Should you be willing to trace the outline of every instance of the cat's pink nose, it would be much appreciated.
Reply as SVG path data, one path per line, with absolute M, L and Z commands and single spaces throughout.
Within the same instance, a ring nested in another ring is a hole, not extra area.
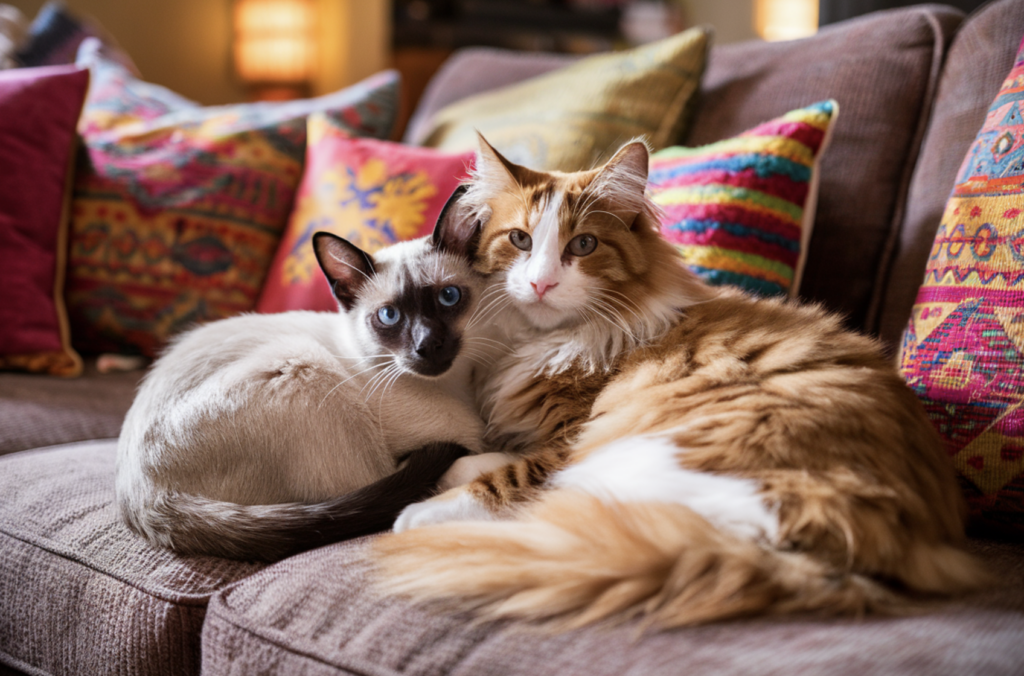
M 533 282 L 530 283 L 539 299 L 543 299 L 544 294 L 550 289 L 558 286 L 558 283 L 551 284 L 544 281 L 540 281 L 535 283 Z

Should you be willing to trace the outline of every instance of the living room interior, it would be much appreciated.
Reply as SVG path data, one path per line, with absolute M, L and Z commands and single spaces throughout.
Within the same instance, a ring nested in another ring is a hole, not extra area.
M 0 0 L 0 287 L 14 290 L 0 306 L 0 674 L 353 674 L 382 676 L 460 674 L 1020 674 L 1024 660 L 1024 151 L 1024 0 L 566 0 Z M 451 196 L 478 161 L 478 131 L 510 162 L 544 171 L 577 171 L 599 166 L 629 139 L 644 138 L 651 153 L 646 193 L 658 208 L 662 233 L 692 272 L 711 286 L 739 287 L 752 296 L 821 305 L 850 329 L 873 338 L 935 426 L 957 483 L 948 504 L 963 504 L 965 537 L 957 544 L 991 573 L 985 589 L 951 596 L 922 594 L 884 579 L 907 602 L 894 613 L 750 613 L 693 626 L 651 630 L 640 611 L 614 622 L 557 631 L 523 620 L 479 621 L 470 613 L 381 594 L 373 534 L 268 560 L 178 553 L 145 541 L 123 523 L 115 491 L 119 433 L 142 381 L 176 338 L 200 324 L 248 314 L 344 311 L 313 250 L 317 230 L 347 238 L 371 255 L 389 245 L 430 235 Z

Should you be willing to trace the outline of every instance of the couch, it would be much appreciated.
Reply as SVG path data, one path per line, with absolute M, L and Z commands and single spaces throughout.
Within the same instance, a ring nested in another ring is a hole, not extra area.
M 886 674 L 1024 674 L 1024 544 L 973 531 L 967 547 L 990 566 L 997 583 L 990 591 L 934 604 L 903 617 L 823 618 L 815 617 L 761 618 L 641 635 L 635 625 L 584 629 L 552 636 L 515 623 L 488 624 L 376 595 L 369 583 L 368 538 L 326 546 L 271 565 L 180 556 L 147 545 L 120 524 L 114 506 L 113 475 L 115 439 L 142 372 L 100 374 L 91 363 L 82 377 L 70 380 L 5 372 L 0 378 L 0 674 L 356 674 L 363 676 L 458 674 Z M 812 38 L 790 43 L 747 43 L 713 48 L 690 130 L 682 141 L 692 146 L 719 140 L 794 108 L 830 97 L 841 102 L 842 115 L 823 165 L 817 219 L 800 295 L 842 313 L 852 327 L 877 335 L 894 351 L 916 295 L 931 244 L 958 167 L 1013 59 L 1024 28 L 1024 0 L 995 0 L 968 17 L 950 7 L 927 5 L 881 12 L 828 27 Z M 468 48 L 453 55 L 431 82 L 409 126 L 405 140 L 416 143 L 431 115 L 451 101 L 558 68 L 571 57 Z

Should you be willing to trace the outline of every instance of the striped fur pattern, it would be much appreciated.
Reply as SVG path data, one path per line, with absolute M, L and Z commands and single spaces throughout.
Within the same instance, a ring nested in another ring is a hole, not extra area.
M 484 196 L 476 267 L 503 280 L 506 300 L 532 322 L 539 332 L 502 361 L 481 389 L 489 413 L 488 442 L 512 458 L 508 465 L 483 472 L 475 481 L 405 509 L 393 533 L 376 542 L 382 588 L 423 601 L 439 601 L 489 617 L 521 618 L 560 628 L 641 615 L 652 626 L 673 627 L 745 615 L 807 611 L 847 614 L 904 609 L 916 597 L 959 593 L 985 584 L 986 574 L 961 548 L 964 515 L 951 467 L 920 405 L 873 340 L 844 330 L 839 320 L 816 307 L 708 287 L 696 281 L 670 245 L 658 235 L 656 214 L 643 197 L 641 180 L 648 153 L 641 143 L 628 144 L 600 170 L 577 174 L 541 174 L 513 165 L 482 141 L 478 179 L 466 196 Z M 583 234 L 598 240 L 581 248 L 570 243 Z M 526 251 L 516 229 L 531 235 L 533 247 Z

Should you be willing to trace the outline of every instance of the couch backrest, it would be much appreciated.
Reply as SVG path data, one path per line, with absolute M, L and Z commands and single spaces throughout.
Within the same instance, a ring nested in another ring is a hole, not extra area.
M 905 322 L 910 308 L 888 298 L 887 280 L 905 282 L 915 291 L 923 273 L 923 261 L 904 262 L 938 228 L 937 211 L 952 185 L 952 174 L 933 184 L 927 172 L 913 172 L 929 121 L 947 49 L 964 18 L 960 10 L 940 5 L 922 5 L 876 13 L 833 25 L 804 40 L 779 43 L 752 42 L 714 47 L 690 131 L 680 142 L 693 146 L 713 142 L 743 132 L 759 123 L 818 100 L 835 97 L 841 108 L 832 144 L 823 161 L 817 216 L 800 295 L 846 314 L 851 326 L 877 332 L 886 315 L 890 324 Z M 418 142 L 433 113 L 454 100 L 526 79 L 565 65 L 577 57 L 472 48 L 455 53 L 430 83 L 406 133 L 407 142 Z M 930 131 L 927 151 L 920 153 L 923 161 L 958 167 L 967 145 L 944 149 Z M 988 107 L 983 92 L 964 104 L 974 116 Z M 1024 23 L 1007 13 L 1003 32 L 1019 31 Z M 913 177 L 913 198 L 922 200 L 921 208 L 904 208 Z M 968 121 L 961 133 L 968 142 L 981 122 Z M 964 35 L 963 60 L 981 60 L 969 54 L 970 32 Z M 1000 0 L 996 5 L 1024 6 L 1024 0 Z M 1000 63 L 991 69 L 1005 73 L 1008 68 Z M 995 9 L 982 10 L 978 20 Z M 908 236 L 914 247 L 902 245 Z M 890 318 L 902 311 L 901 320 Z
M 986 5 L 973 14 L 956 35 L 950 47 L 937 90 L 930 122 L 910 185 L 905 214 L 884 266 L 875 301 L 869 316 L 868 328 L 878 333 L 887 343 L 896 344 L 906 326 L 945 205 L 962 162 L 972 141 L 984 121 L 986 113 L 1011 67 L 1024 31 L 1024 0 L 999 0 Z

